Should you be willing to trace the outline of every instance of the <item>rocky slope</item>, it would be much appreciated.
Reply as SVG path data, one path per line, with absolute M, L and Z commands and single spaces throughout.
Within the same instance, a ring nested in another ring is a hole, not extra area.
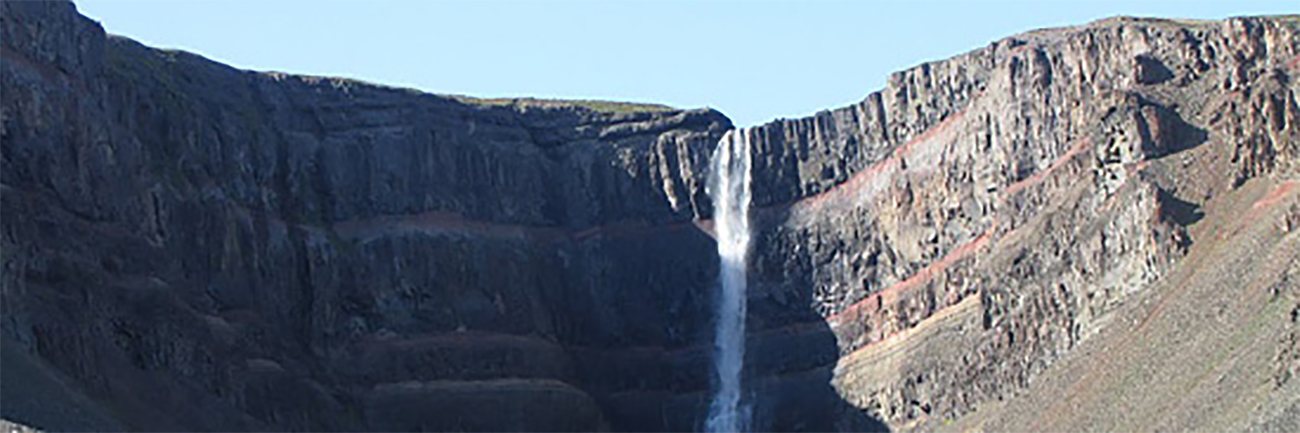
M 105 33 L 68 3 L 0 2 L 2 109 L 2 298 L 5 365 L 20 361 L 44 378 L 20 388 L 4 380 L 5 400 L 33 393 L 89 413 L 77 421 L 5 404 L 3 416 L 47 430 L 90 424 L 159 430 L 692 430 L 701 427 L 708 392 L 713 282 L 717 272 L 704 181 L 712 145 L 732 125 L 719 112 L 613 103 L 494 101 L 439 96 L 345 80 L 236 70 L 184 52 L 157 50 Z M 1297 413 L 1296 230 L 1300 223 L 1297 84 L 1300 18 L 1278 17 L 1202 22 L 1119 19 L 1018 35 L 958 57 L 896 73 L 885 88 L 856 105 L 754 128 L 756 212 L 747 369 L 760 429 L 821 430 L 948 428 L 1214 427 L 1284 429 Z M 1119 409 L 1177 417 L 1147 424 L 1134 417 L 1101 425 L 1094 415 Z

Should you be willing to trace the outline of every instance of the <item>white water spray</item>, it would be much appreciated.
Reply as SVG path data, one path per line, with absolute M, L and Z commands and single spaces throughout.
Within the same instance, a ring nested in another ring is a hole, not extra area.
M 720 265 L 720 279 L 721 291 L 718 304 L 714 360 L 718 378 L 718 389 L 710 408 L 705 428 L 710 432 L 740 432 L 749 427 L 749 407 L 741 402 L 741 376 L 744 358 L 747 271 L 746 266 L 750 239 L 749 220 L 751 168 L 750 130 L 740 129 L 727 132 L 719 143 L 713 154 L 709 193 L 714 201 L 714 219 Z

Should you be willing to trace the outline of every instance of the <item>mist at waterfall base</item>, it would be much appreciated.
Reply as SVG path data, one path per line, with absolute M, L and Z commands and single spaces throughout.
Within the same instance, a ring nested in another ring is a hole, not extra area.
M 713 153 L 708 192 L 714 203 L 714 217 L 720 265 L 719 272 L 720 290 L 717 305 L 717 320 L 714 350 L 714 362 L 717 375 L 717 391 L 711 404 L 705 428 L 709 432 L 741 432 L 749 427 L 750 405 L 742 401 L 742 373 L 744 358 L 747 276 L 746 266 L 750 240 L 749 218 L 751 171 L 750 135 L 748 130 L 740 129 L 726 132 Z

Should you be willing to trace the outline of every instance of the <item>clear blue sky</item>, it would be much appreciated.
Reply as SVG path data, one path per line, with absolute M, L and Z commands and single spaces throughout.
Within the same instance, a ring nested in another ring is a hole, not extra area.
M 116 34 L 129 36 L 151 46 L 184 49 L 241 68 L 346 77 L 428 91 L 488 97 L 523 96 L 657 102 L 679 107 L 715 107 L 741 125 L 752 125 L 780 117 L 797 117 L 855 102 L 882 86 L 889 73 L 929 60 L 941 59 L 977 48 L 1000 38 L 1036 28 L 1078 24 L 1113 15 L 1203 18 L 1300 12 L 1297 1 L 1131 1 L 876 2 L 640 1 L 576 2 L 416 1 L 80 0 L 77 8 Z

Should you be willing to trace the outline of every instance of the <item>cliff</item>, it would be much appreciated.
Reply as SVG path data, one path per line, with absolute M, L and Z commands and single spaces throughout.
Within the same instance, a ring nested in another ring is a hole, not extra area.
M 714 261 L 709 238 L 689 224 L 705 196 L 695 174 L 730 121 L 713 110 L 682 111 L 627 104 L 553 104 L 444 97 L 344 80 L 239 71 L 184 52 L 154 50 L 104 32 L 65 3 L 4 3 L 4 313 L 6 333 L 99 399 L 119 408 L 130 428 L 183 429 L 406 429 L 407 413 L 383 414 L 412 399 L 407 381 L 459 384 L 466 397 L 541 405 L 503 426 L 584 430 L 604 425 L 591 397 L 577 389 L 592 375 L 620 375 L 621 363 L 583 365 L 608 351 L 689 343 L 704 332 Z M 503 409 L 480 405 L 465 416 L 490 418 Z M 549 401 L 555 388 L 575 396 Z M 690 331 L 666 330 L 665 323 L 676 323 Z M 434 424 L 427 428 L 458 428 L 459 424 Z M 656 363 L 656 353 L 635 357 Z
M 0 180 L 4 365 L 22 365 L 41 380 L 4 383 L 5 399 L 44 399 L 37 409 L 5 405 L 3 416 L 44 429 L 251 430 L 696 430 L 702 423 L 710 385 L 709 346 L 717 266 L 704 185 L 710 151 L 731 122 L 717 111 L 605 102 L 476 99 L 435 95 L 347 80 L 237 70 L 188 53 L 153 49 L 107 34 L 68 3 L 0 2 L 2 119 Z M 752 261 L 747 382 L 755 397 L 758 428 L 789 430 L 888 428 L 1078 429 L 1082 426 L 1275 428 L 1296 417 L 1300 248 L 1300 152 L 1295 125 L 1300 19 L 1264 16 L 1213 22 L 1118 19 L 1018 35 L 955 58 L 905 70 L 857 105 L 755 128 L 755 250 Z M 71 406 L 85 417 L 53 417 L 38 408 Z M 1099 421 L 1122 404 L 1128 415 Z
M 1300 167 L 1295 77 L 1300 47 L 1295 16 L 1202 22 L 1117 18 L 1072 28 L 1042 30 L 1011 37 L 953 59 L 927 64 L 893 75 L 886 88 L 854 106 L 760 127 L 766 166 L 756 170 L 768 215 L 754 266 L 773 306 L 813 305 L 835 333 L 839 350 L 833 383 L 846 400 L 900 429 L 937 429 L 959 420 L 955 429 L 1048 430 L 1244 429 L 1271 417 L 1294 418 L 1299 394 L 1289 382 L 1296 368 L 1293 317 L 1296 260 L 1296 186 Z

